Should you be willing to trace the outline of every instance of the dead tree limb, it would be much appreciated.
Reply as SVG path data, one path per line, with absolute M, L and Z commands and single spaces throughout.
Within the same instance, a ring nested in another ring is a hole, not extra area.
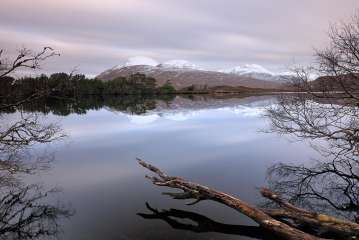
M 204 200 L 212 200 L 221 203 L 238 211 L 247 216 L 259 224 L 260 227 L 273 233 L 279 237 L 290 240 L 317 240 L 322 238 L 320 238 L 304 232 L 275 219 L 260 209 L 252 206 L 239 198 L 196 183 L 190 182 L 178 177 L 169 176 L 156 167 L 138 159 L 139 164 L 156 174 L 158 176 L 146 176 L 146 178 L 150 179 L 154 185 L 168 187 L 182 190 L 184 192 L 178 193 L 163 193 L 175 199 L 194 199 L 195 201 L 189 204 L 194 204 Z
M 319 227 L 327 232 L 339 234 L 345 236 L 359 236 L 359 224 L 349 221 L 341 219 L 335 217 L 320 213 L 312 212 L 295 206 L 285 200 L 281 198 L 281 196 L 273 192 L 266 188 L 262 188 L 261 191 L 262 196 L 278 204 L 282 209 L 282 211 L 272 211 L 263 210 L 268 214 L 274 217 L 277 216 L 277 217 L 291 219 L 301 223 L 308 224 Z

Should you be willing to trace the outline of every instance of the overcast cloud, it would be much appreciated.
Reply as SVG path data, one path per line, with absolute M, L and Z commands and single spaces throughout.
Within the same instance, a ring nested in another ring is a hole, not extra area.
M 153 58 L 160 62 L 175 59 L 184 59 L 208 69 L 219 69 L 247 63 L 256 63 L 273 70 L 282 69 L 295 62 L 305 64 L 312 60 L 313 47 L 322 48 L 327 42 L 327 32 L 329 24 L 348 19 L 359 7 L 359 0 L 220 0 L 73 0 L 0 0 L 0 48 L 6 49 L 9 54 L 14 54 L 17 49 L 23 46 L 39 50 L 42 46 L 52 46 L 61 53 L 61 57 L 51 59 L 42 71 L 69 71 L 76 65 L 83 74 L 95 75 L 110 67 L 123 63 L 127 58 L 139 55 Z

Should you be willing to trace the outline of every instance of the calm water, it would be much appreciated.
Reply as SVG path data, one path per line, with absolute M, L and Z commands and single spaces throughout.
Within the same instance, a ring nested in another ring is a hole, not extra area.
M 258 187 L 266 186 L 266 170 L 275 163 L 282 162 L 287 163 L 305 161 L 316 155 L 306 142 L 293 142 L 290 138 L 262 131 L 268 128 L 269 122 L 263 115 L 266 107 L 275 103 L 275 97 L 269 96 L 223 99 L 198 99 L 194 100 L 176 97 L 172 102 L 159 101 L 141 114 L 135 114 L 130 111 L 118 111 L 115 107 L 101 106 L 82 114 L 72 113 L 66 116 L 49 113 L 44 117 L 44 121 L 57 122 L 67 135 L 66 139 L 46 145 L 46 151 L 53 153 L 54 159 L 49 170 L 25 178 L 28 182 L 44 184 L 45 188 L 60 187 L 62 191 L 46 201 L 57 202 L 70 206 L 75 212 L 74 216 L 59 222 L 63 231 L 58 238 L 67 240 L 122 239 L 250 239 L 245 236 L 254 232 L 252 228 L 242 228 L 241 225 L 257 226 L 250 219 L 220 204 L 208 202 L 202 202 L 194 206 L 186 206 L 183 201 L 177 201 L 161 195 L 161 190 L 169 190 L 154 186 L 144 178 L 147 171 L 139 166 L 135 159 L 139 157 L 161 168 L 170 174 L 180 176 L 238 196 L 254 204 L 260 204 L 262 200 L 258 193 Z M 185 210 L 177 225 L 163 218 L 145 219 L 137 213 L 152 213 L 146 206 L 146 201 L 152 208 Z M 188 229 L 188 224 L 197 224 L 187 218 L 195 214 L 199 214 L 219 223 L 235 225 L 220 225 L 215 232 L 198 233 Z M 37 151 L 43 151 L 44 147 L 39 146 Z M 222 230 L 227 233 L 217 233 Z

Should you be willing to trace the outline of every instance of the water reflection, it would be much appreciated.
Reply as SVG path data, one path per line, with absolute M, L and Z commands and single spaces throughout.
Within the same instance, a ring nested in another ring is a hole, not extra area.
M 268 112 L 272 125 L 272 130 L 284 134 L 294 135 L 301 140 L 310 140 L 312 147 L 323 157 L 319 160 L 313 160 L 307 164 L 294 164 L 280 163 L 269 168 L 269 184 L 273 190 L 282 194 L 295 203 L 318 212 L 323 212 L 359 222 L 359 157 L 358 153 L 359 147 L 359 109 L 357 104 L 338 99 L 326 99 L 308 98 L 308 96 L 283 97 L 279 103 Z
M 156 206 L 178 208 L 183 205 L 161 197 L 155 189 L 150 187 L 143 177 L 143 172 L 135 162 L 136 157 L 142 157 L 178 175 L 190 178 L 232 193 L 237 193 L 254 203 L 258 197 L 256 186 L 261 186 L 264 180 L 265 168 L 279 156 L 290 156 L 290 153 L 282 153 L 275 150 L 276 146 L 282 146 L 284 141 L 259 133 L 258 129 L 265 126 L 265 121 L 260 117 L 265 107 L 273 101 L 273 96 L 260 96 L 240 98 L 218 98 L 214 99 L 201 97 L 193 99 L 177 97 L 171 101 L 155 100 L 156 108 L 137 115 L 127 112 L 117 111 L 109 107 L 88 111 L 86 115 L 71 114 L 63 118 L 49 113 L 48 118 L 61 119 L 62 128 L 70 134 L 71 145 L 59 144 L 57 159 L 50 174 L 42 178 L 49 184 L 58 184 L 66 189 L 65 200 L 69 200 L 76 209 L 76 214 L 66 226 L 64 239 L 206 239 L 210 238 L 221 239 L 238 239 L 238 235 L 224 234 L 217 232 L 204 232 L 199 234 L 171 229 L 160 221 L 149 221 L 135 215 L 144 210 L 144 199 Z M 209 203 L 204 203 L 187 210 L 202 213 L 217 222 L 225 222 L 229 224 L 255 226 L 251 221 L 237 213 L 219 206 L 213 206 Z M 242 184 L 232 184 L 232 182 L 241 182 Z M 241 235 L 240 239 L 249 239 Z M 242 169 L 238 175 L 238 169 Z
M 203 94 L 205 95 L 183 95 L 179 96 L 173 95 L 169 95 L 153 97 L 149 96 L 102 96 L 90 95 L 86 97 L 77 99 L 65 98 L 44 98 L 38 99 L 8 108 L 0 109 L 2 112 L 9 113 L 13 113 L 17 111 L 34 112 L 40 112 L 44 114 L 52 113 L 53 115 L 67 116 L 71 114 L 85 114 L 91 110 L 100 110 L 104 108 L 114 112 L 120 112 L 135 115 L 142 115 L 149 111 L 154 110 L 160 111 L 166 109 L 199 109 L 223 107 L 227 107 L 233 105 L 238 104 L 239 100 L 243 100 L 243 104 L 247 101 L 252 102 L 254 98 L 266 100 L 268 100 L 269 96 L 249 96 L 244 94 L 240 95 L 220 96 L 213 96 Z
M 309 158 L 314 152 L 304 144 L 292 144 L 276 135 L 262 133 L 257 130 L 267 127 L 266 119 L 262 117 L 266 107 L 277 102 L 273 96 L 262 96 L 222 97 L 212 98 L 203 95 L 190 98 L 177 96 L 172 99 L 148 99 L 136 100 L 116 98 L 102 102 L 86 99 L 81 103 L 70 100 L 60 99 L 21 105 L 17 109 L 21 111 L 36 111 L 46 114 L 45 122 L 60 122 L 63 130 L 70 134 L 67 142 L 56 143 L 56 161 L 50 163 L 52 167 L 48 172 L 38 171 L 33 177 L 34 181 L 44 182 L 47 190 L 53 186 L 61 186 L 66 190 L 59 200 L 72 203 L 77 212 L 68 223 L 64 223 L 64 235 L 61 239 L 71 240 L 76 239 L 209 239 L 241 239 L 260 238 L 267 239 L 265 234 L 251 220 L 225 207 L 205 202 L 189 209 L 170 211 L 156 216 L 175 214 L 179 224 L 183 223 L 181 217 L 197 221 L 193 226 L 183 232 L 186 226 L 178 225 L 176 229 L 171 228 L 164 221 L 149 221 L 135 214 L 145 210 L 143 202 L 146 200 L 157 206 L 164 208 L 182 208 L 184 204 L 174 202 L 160 196 L 156 188 L 152 188 L 143 178 L 143 172 L 135 162 L 135 157 L 141 157 L 167 170 L 175 175 L 186 177 L 236 195 L 254 204 L 259 203 L 258 187 L 264 185 L 267 167 L 278 161 L 291 161 Z M 44 201 L 56 206 L 57 196 Z M 206 231 L 205 227 L 212 224 L 217 226 Z M 59 215 L 59 222 L 63 216 Z
M 73 211 L 64 206 L 44 203 L 50 195 L 57 192 L 55 189 L 48 191 L 43 191 L 39 185 L 22 185 L 20 186 L 6 187 L 0 186 L 1 195 L 0 204 L 0 218 L 1 222 L 0 227 L 0 239 L 41 239 L 45 236 L 47 240 L 51 237 L 56 237 L 60 231 L 58 222 L 60 218 L 66 218 L 73 215 Z
M 49 168 L 50 164 L 54 158 L 52 153 L 37 154 L 31 151 L 34 146 L 41 144 L 46 144 L 62 138 L 64 136 L 58 126 L 54 124 L 45 124 L 40 122 L 38 114 L 26 114 L 20 113 L 15 116 L 9 116 L 1 115 L 2 121 L 0 129 L 0 239 L 17 239 L 21 240 L 30 239 L 38 239 L 54 237 L 61 231 L 58 222 L 60 218 L 67 218 L 73 215 L 73 211 L 67 207 L 57 204 L 47 203 L 47 199 L 59 191 L 55 188 L 46 191 L 40 184 L 29 184 L 22 180 L 28 175 L 34 174 Z
M 42 98 L 35 101 L 27 102 L 11 109 L 5 110 L 8 112 L 14 112 L 18 110 L 30 112 L 40 112 L 46 114 L 52 113 L 56 115 L 65 116 L 75 113 L 76 114 L 86 114 L 87 111 L 92 110 L 98 110 L 106 107 L 115 111 L 119 111 L 134 114 L 141 114 L 156 107 L 156 100 L 168 101 L 172 100 L 174 96 L 170 95 L 171 96 L 163 97 L 158 99 L 148 96 L 102 96 L 90 95 L 83 98 L 74 99 L 70 98 Z
M 259 239 L 273 240 L 279 238 L 259 227 L 255 226 L 240 225 L 224 224 L 213 220 L 203 215 L 193 212 L 180 210 L 176 209 L 162 210 L 158 210 L 152 207 L 146 202 L 146 208 L 152 213 L 138 213 L 138 215 L 145 219 L 156 220 L 161 220 L 165 222 L 169 225 L 174 229 L 184 230 L 193 232 L 198 233 L 213 232 L 225 234 L 236 235 Z

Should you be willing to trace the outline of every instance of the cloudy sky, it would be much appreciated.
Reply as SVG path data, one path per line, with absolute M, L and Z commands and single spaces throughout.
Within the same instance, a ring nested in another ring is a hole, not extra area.
M 44 67 L 43 71 L 71 71 L 75 66 L 81 72 L 91 75 L 95 75 L 108 68 L 125 62 L 127 58 L 140 55 L 153 58 L 160 62 L 175 59 L 185 59 L 207 69 L 219 69 L 249 63 L 260 64 L 272 70 L 285 68 L 294 63 L 309 63 L 312 58 L 313 48 L 323 47 L 327 42 L 327 32 L 329 24 L 348 19 L 359 7 L 359 0 L 205 0 L 0 0 L 0 47 L 6 49 L 8 54 L 14 54 L 17 49 L 23 46 L 34 49 L 39 49 L 43 46 L 52 46 L 61 53 L 61 57 L 51 59 Z

